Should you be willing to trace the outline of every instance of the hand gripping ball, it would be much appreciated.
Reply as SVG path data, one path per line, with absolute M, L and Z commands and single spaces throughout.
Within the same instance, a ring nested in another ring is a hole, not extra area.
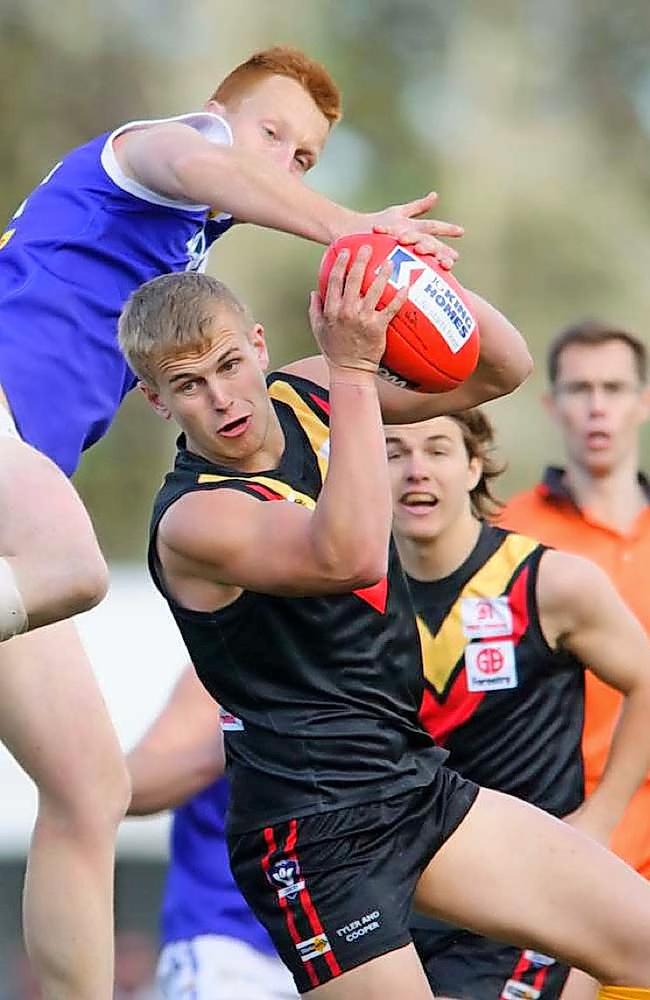
M 324 301 L 330 271 L 340 250 L 350 250 L 348 269 L 360 247 L 365 244 L 373 248 L 362 284 L 362 292 L 366 291 L 386 257 L 392 262 L 392 274 L 379 302 L 379 307 L 386 305 L 403 285 L 409 285 L 408 299 L 388 326 L 385 351 L 379 367 L 379 375 L 397 386 L 421 392 L 438 392 L 451 390 L 463 382 L 475 370 L 479 353 L 479 335 L 478 324 L 470 309 L 467 294 L 459 282 L 430 255 L 417 254 L 407 246 L 402 246 L 392 237 L 382 234 L 362 233 L 341 237 L 330 245 L 323 256 L 319 273 L 319 292 Z

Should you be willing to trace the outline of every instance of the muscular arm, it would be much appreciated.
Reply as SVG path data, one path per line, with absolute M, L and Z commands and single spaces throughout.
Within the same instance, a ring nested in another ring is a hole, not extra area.
M 625 696 L 621 715 L 612 742 L 606 766 L 598 786 L 581 811 L 576 824 L 606 840 L 650 768 L 650 739 L 648 727 L 650 716 L 650 643 L 641 625 L 624 603 L 604 572 L 587 560 L 566 553 L 550 551 L 542 556 L 538 584 L 538 599 L 542 626 L 550 645 L 568 650 L 576 656 L 602 680 Z
M 171 198 L 208 205 L 214 210 L 230 213 L 238 220 L 289 232 L 325 244 L 342 234 L 363 226 L 358 215 L 311 190 L 300 180 L 264 156 L 241 151 L 232 146 L 212 144 L 190 126 L 179 123 L 167 123 L 126 134 L 117 140 L 115 150 L 122 169 L 145 186 Z
M 532 360 L 524 339 L 514 326 L 496 309 L 474 293 L 468 292 L 474 313 L 478 320 L 480 331 L 480 355 L 476 370 L 464 383 L 454 390 L 437 394 L 424 394 L 397 388 L 384 379 L 377 378 L 377 385 L 384 424 L 411 423 L 469 408 L 511 392 L 528 377 L 532 368 Z M 284 370 L 313 380 L 327 386 L 327 366 L 323 358 L 315 356 L 286 366 Z
M 432 209 L 438 197 L 433 193 L 408 203 L 368 214 L 356 212 L 334 202 L 307 187 L 299 177 L 280 167 L 270 158 L 232 146 L 213 144 L 188 125 L 172 122 L 124 133 L 115 140 L 114 151 L 122 170 L 145 186 L 167 197 L 210 206 L 213 210 L 229 213 L 237 220 L 294 234 L 325 245 L 342 235 L 372 230 L 373 226 L 380 223 L 389 231 L 401 231 L 407 224 L 411 233 L 420 233 L 428 239 L 439 236 L 462 236 L 462 227 L 432 219 L 414 219 Z M 450 267 L 457 254 L 435 239 L 432 247 L 427 243 L 428 248 Z
M 217 705 L 198 680 L 192 666 L 188 665 L 175 686 L 167 704 L 145 734 L 126 757 L 132 783 L 132 798 L 128 813 L 132 815 L 146 815 L 176 807 L 221 776 L 224 770 L 224 752 Z

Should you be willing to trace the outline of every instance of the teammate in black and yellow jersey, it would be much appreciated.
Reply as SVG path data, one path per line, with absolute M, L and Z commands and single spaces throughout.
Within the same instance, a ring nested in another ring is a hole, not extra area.
M 402 296 L 384 310 L 375 309 L 389 272 L 382 268 L 364 297 L 359 288 L 370 254 L 362 248 L 345 279 L 344 254 L 331 271 L 325 302 L 312 295 L 310 321 L 324 356 L 295 364 L 265 381 L 266 353 L 262 328 L 221 284 L 201 274 L 170 275 L 150 282 L 131 297 L 120 322 L 120 341 L 157 411 L 178 421 L 183 430 L 176 463 L 155 504 L 150 547 L 151 572 L 170 605 L 203 683 L 221 704 L 233 791 L 228 836 L 233 875 L 303 991 L 328 1000 L 376 1000 L 397 997 L 424 1000 L 432 995 L 412 944 L 408 924 L 413 897 L 438 914 L 510 936 L 510 929 L 612 981 L 650 986 L 650 958 L 641 928 L 650 926 L 650 888 L 601 846 L 518 800 L 479 789 L 442 765 L 443 752 L 418 724 L 423 682 L 416 625 L 402 570 L 390 544 L 392 513 L 382 416 L 389 422 L 429 418 L 513 387 L 529 369 L 529 356 L 518 333 L 495 309 L 473 297 L 482 333 L 480 367 L 462 387 L 443 396 L 419 396 L 382 383 L 374 376 L 384 351 L 386 325 Z M 516 893 L 499 892 L 513 855 Z M 490 844 L 492 864 L 485 866 L 484 843 Z
M 605 843 L 650 765 L 650 645 L 640 625 L 624 605 L 604 573 L 582 558 L 551 550 L 529 538 L 490 525 L 489 516 L 495 509 L 489 483 L 500 471 L 492 455 L 493 437 L 489 421 L 478 409 L 409 426 L 387 428 L 387 446 L 394 504 L 394 531 L 417 611 L 426 678 L 421 718 L 428 732 L 450 752 L 446 764 L 481 785 L 514 795 L 568 821 Z M 455 927 L 414 918 L 414 941 L 435 992 L 470 1000 L 558 999 L 570 968 L 531 948 L 521 950 Z M 602 782 L 585 804 L 581 748 L 585 663 L 600 678 L 626 695 L 625 707 Z M 486 863 L 493 848 L 485 844 Z

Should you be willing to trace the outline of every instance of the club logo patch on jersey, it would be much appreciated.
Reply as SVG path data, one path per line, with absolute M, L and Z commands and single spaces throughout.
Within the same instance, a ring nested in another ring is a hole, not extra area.
M 541 995 L 541 991 L 526 983 L 512 979 L 506 982 L 500 995 L 499 1000 L 537 1000 Z
M 301 958 L 304 963 L 319 957 L 332 950 L 327 936 L 322 933 L 311 938 L 301 941 L 296 944 L 296 948 L 299 953 Z
M 461 600 L 461 613 L 463 632 L 467 638 L 487 638 L 512 635 L 513 629 L 513 616 L 507 595 L 498 597 L 466 597 Z
M 300 867 L 297 859 L 291 859 L 283 858 L 272 865 L 267 874 L 268 879 L 276 890 L 280 899 L 295 900 L 300 891 L 305 888 L 305 881 L 301 877 Z
M 465 666 L 468 692 L 486 692 L 514 688 L 518 685 L 514 643 L 509 640 L 471 643 L 465 649 Z
M 244 724 L 242 719 L 220 707 L 219 713 L 222 729 L 225 732 L 239 732 L 244 731 Z
M 209 247 L 204 228 L 200 228 L 187 242 L 186 246 L 188 257 L 188 261 L 186 267 L 186 271 L 193 271 L 202 272 L 206 269 L 209 251 Z

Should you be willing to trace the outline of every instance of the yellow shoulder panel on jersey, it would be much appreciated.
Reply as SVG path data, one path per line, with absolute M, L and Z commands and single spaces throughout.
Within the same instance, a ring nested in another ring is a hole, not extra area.
M 289 383 L 279 380 L 273 382 L 269 388 L 269 395 L 273 398 L 285 403 L 291 407 L 306 434 L 317 459 L 323 482 L 327 473 L 329 429 L 315 414 L 299 394 Z
M 538 546 L 538 541 L 513 533 L 506 536 L 501 546 L 478 570 L 461 591 L 435 636 L 431 632 L 425 622 L 418 616 L 417 621 L 420 638 L 425 676 L 440 696 L 444 694 L 450 679 L 462 655 L 468 640 L 463 630 L 461 615 L 461 602 L 463 598 L 497 597 L 502 595 L 515 570 Z
M 256 476 L 238 480 L 253 485 L 257 483 L 279 494 L 287 500 L 298 504 L 312 510 L 316 507 L 316 500 L 301 492 L 296 490 L 291 486 L 279 480 L 264 476 Z M 205 473 L 198 476 L 198 483 L 220 482 L 237 480 L 237 476 L 226 476 Z

